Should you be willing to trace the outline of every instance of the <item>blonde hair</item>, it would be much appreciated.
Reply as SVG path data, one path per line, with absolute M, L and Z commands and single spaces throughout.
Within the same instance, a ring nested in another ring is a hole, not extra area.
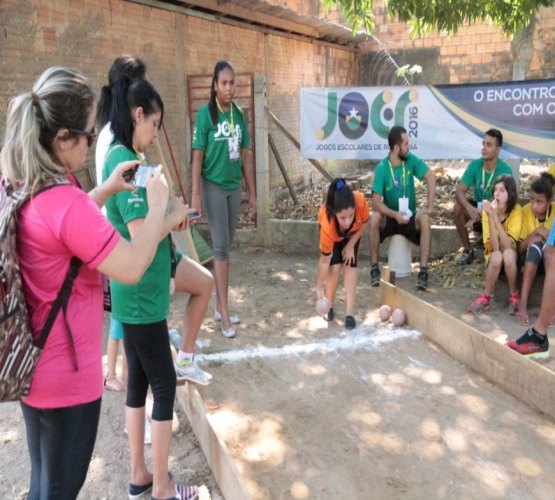
M 17 96 L 9 102 L 5 137 L 0 156 L 0 171 L 2 176 L 18 186 L 23 192 L 31 193 L 40 185 L 50 180 L 59 181 L 65 179 L 66 169 L 55 157 L 53 147 L 60 129 L 69 129 L 70 135 L 76 135 L 70 130 L 84 130 L 94 105 L 94 92 L 90 81 L 80 73 L 68 68 L 54 67 L 46 70 L 35 83 L 32 91 Z

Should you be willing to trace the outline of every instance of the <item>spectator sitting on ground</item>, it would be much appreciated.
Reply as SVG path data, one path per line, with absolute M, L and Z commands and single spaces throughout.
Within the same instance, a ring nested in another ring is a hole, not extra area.
M 550 228 L 555 217 L 555 202 L 551 202 L 555 180 L 549 173 L 545 172 L 531 183 L 532 197 L 530 202 L 522 209 L 522 224 L 518 249 L 519 256 L 524 262 L 520 303 L 517 315 L 520 324 L 529 325 L 529 317 L 527 311 L 528 299 L 533 282 L 539 268 L 543 267 L 543 257 L 544 245 L 549 233 Z
M 453 215 L 456 228 L 463 246 L 463 254 L 458 262 L 462 265 L 470 264 L 475 259 L 475 253 L 471 246 L 468 231 L 471 228 L 478 232 L 482 232 L 481 222 L 483 202 L 492 199 L 492 192 L 493 184 L 500 175 L 512 175 L 512 171 L 509 165 L 499 159 L 499 155 L 503 141 L 502 133 L 498 130 L 492 128 L 485 133 L 481 151 L 482 159 L 471 161 L 456 187 L 455 200 Z M 473 198 L 466 198 L 470 187 L 473 191 Z
M 428 275 L 427 266 L 431 248 L 431 218 L 435 197 L 435 178 L 433 173 L 421 159 L 409 151 L 409 140 L 406 130 L 399 126 L 393 126 L 389 132 L 388 139 L 390 150 L 388 157 L 382 160 L 375 169 L 372 196 L 373 209 L 370 220 L 371 286 L 379 286 L 380 270 L 378 264 L 379 246 L 387 237 L 399 234 L 405 237 L 410 241 L 420 246 L 420 269 L 417 279 L 417 287 L 423 291 L 428 285 Z M 416 212 L 415 177 L 427 184 L 427 207 Z

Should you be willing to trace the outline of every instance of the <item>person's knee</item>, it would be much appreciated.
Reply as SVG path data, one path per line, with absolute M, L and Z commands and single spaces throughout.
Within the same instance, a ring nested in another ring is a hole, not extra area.
M 496 250 L 491 253 L 489 257 L 488 263 L 488 267 L 490 267 L 494 269 L 497 269 L 501 267 L 503 261 L 503 257 L 501 253 L 501 252 Z

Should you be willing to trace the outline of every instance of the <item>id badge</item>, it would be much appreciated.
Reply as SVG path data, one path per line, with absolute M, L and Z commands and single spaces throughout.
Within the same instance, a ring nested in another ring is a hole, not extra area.
M 239 139 L 238 134 L 234 134 L 228 138 L 228 145 L 229 161 L 233 163 L 233 162 L 237 162 L 240 160 Z
M 477 203 L 477 207 L 478 211 L 482 212 L 483 210 L 483 201 L 478 201 Z
M 407 197 L 400 197 L 399 200 L 399 212 L 406 213 L 408 212 L 409 208 L 409 201 Z

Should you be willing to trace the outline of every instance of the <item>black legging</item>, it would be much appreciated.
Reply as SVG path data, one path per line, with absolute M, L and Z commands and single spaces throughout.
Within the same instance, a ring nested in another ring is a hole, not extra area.
M 167 324 L 164 320 L 156 323 L 135 325 L 123 323 L 124 337 L 124 344 L 128 365 L 128 383 L 126 405 L 131 408 L 141 408 L 145 405 L 148 388 L 150 384 L 154 399 L 152 415 L 153 420 L 162 421 L 173 420 L 173 407 L 176 390 L 176 375 L 171 354 L 168 333 Z
M 31 476 L 28 500 L 75 500 L 85 481 L 96 438 L 101 406 L 101 398 L 90 403 L 57 409 L 38 409 L 20 402 L 25 422 L 28 447 L 31 461 Z

